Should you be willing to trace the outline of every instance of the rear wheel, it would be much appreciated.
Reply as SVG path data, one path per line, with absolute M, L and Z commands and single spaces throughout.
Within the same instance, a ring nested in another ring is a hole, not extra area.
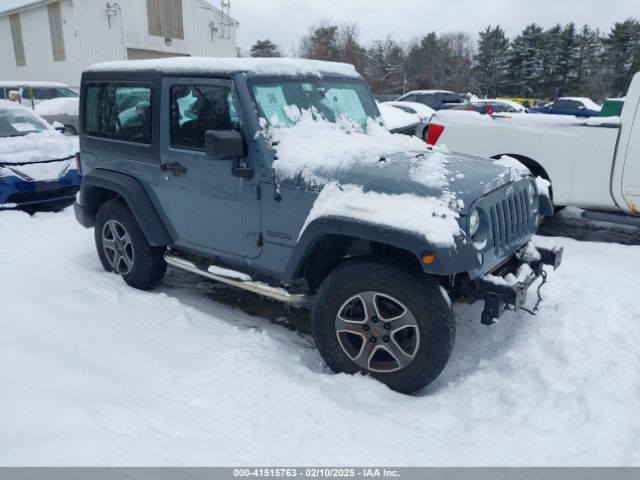
M 451 308 L 442 290 L 434 280 L 421 273 L 412 273 L 392 264 L 368 260 L 352 260 L 338 267 L 323 283 L 318 292 L 312 313 L 312 331 L 317 347 L 330 368 L 336 372 L 356 373 L 360 372 L 371 375 L 398 392 L 411 393 L 431 383 L 442 372 L 452 351 L 455 333 L 455 325 Z
M 122 276 L 126 283 L 133 287 L 144 290 L 150 289 L 161 280 L 165 273 L 167 266 L 163 256 L 166 248 L 150 246 L 130 210 L 119 199 L 111 199 L 104 203 L 98 211 L 94 233 L 97 251 L 102 264 L 106 271 L 114 272 Z

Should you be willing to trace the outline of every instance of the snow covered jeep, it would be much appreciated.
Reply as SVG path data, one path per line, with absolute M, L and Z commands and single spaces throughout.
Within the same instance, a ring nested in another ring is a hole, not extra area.
M 542 264 L 559 265 L 562 251 L 536 249 L 529 243 L 543 215 L 554 213 L 550 199 L 540 194 L 532 176 L 504 161 L 492 161 L 432 148 L 416 137 L 390 133 L 384 126 L 369 87 L 350 65 L 288 59 L 247 59 L 177 58 L 98 64 L 84 72 L 81 85 L 80 134 L 82 186 L 74 211 L 80 224 L 94 228 L 98 255 L 105 270 L 117 273 L 131 286 L 148 290 L 162 278 L 168 265 L 311 311 L 311 331 L 321 355 L 334 372 L 367 373 L 400 392 L 412 392 L 432 382 L 443 369 L 452 351 L 455 329 L 450 299 L 485 300 L 482 322 L 490 325 L 506 310 L 523 306 L 528 287 L 543 274 Z

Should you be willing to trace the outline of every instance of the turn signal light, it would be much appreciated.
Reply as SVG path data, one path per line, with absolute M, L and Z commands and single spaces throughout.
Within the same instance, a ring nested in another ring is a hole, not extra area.
M 80 153 L 81 152 L 77 152 L 75 156 L 76 167 L 79 174 L 82 174 L 81 166 Z
M 423 263 L 428 264 L 429 264 L 433 263 L 435 259 L 435 255 L 430 254 L 428 255 L 424 255 L 422 258 Z

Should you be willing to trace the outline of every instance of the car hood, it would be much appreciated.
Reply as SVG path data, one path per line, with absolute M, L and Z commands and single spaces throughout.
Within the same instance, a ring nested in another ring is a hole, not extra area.
M 18 174 L 28 179 L 40 181 L 57 179 L 71 164 L 72 158 L 79 151 L 77 137 L 65 136 L 56 131 L 45 131 L 21 136 L 0 138 L 0 174 Z
M 362 186 L 363 190 L 395 195 L 408 194 L 425 197 L 441 197 L 446 196 L 455 202 L 457 211 L 463 215 L 467 214 L 471 205 L 479 198 L 505 185 L 522 178 L 523 174 L 522 170 L 511 168 L 507 163 L 459 153 L 433 150 L 429 151 L 396 153 L 380 157 L 376 164 L 367 163 L 354 163 L 347 168 L 311 175 L 309 179 L 302 173 L 297 180 L 297 186 L 319 190 L 328 183 Z

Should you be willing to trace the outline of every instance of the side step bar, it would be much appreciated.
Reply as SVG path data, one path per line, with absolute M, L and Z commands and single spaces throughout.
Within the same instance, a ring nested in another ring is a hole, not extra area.
M 212 273 L 197 267 L 193 262 L 167 252 L 164 257 L 167 264 L 186 271 L 197 274 L 216 281 L 245 290 L 279 301 L 293 305 L 302 306 L 307 303 L 308 299 L 307 294 L 293 294 L 282 288 L 274 287 L 265 283 L 256 281 L 244 281 Z M 238 272 L 239 276 L 245 275 Z

